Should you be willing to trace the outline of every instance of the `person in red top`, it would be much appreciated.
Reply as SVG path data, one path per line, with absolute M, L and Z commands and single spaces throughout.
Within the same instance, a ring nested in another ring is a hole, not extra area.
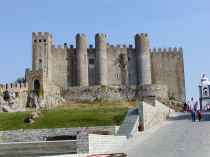
M 197 111 L 197 115 L 199 122 L 200 122 L 202 118 L 202 114 L 200 110 Z

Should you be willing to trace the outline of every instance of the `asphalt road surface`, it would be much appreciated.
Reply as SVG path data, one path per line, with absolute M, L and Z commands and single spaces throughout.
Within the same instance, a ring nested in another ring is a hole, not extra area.
M 210 114 L 205 114 L 203 121 L 199 122 L 198 121 L 194 122 L 191 121 L 190 116 L 178 120 L 174 120 L 168 123 L 160 128 L 151 135 L 143 142 L 141 141 L 141 137 L 135 139 L 135 145 L 131 143 L 124 146 L 123 150 L 128 154 L 128 157 L 210 157 Z M 138 142 L 139 139 L 139 144 Z

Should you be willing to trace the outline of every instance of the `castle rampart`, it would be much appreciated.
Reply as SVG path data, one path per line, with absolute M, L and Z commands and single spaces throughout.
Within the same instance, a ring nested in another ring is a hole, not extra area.
M 169 97 L 173 97 L 180 100 L 185 100 L 185 90 L 184 67 L 183 56 L 183 52 L 182 48 L 170 48 L 164 49 L 160 48 L 151 50 L 152 71 L 152 77 L 153 83 L 163 84 L 167 84 L 168 85 L 169 93 Z
M 150 49 L 152 48 L 149 49 L 150 53 L 170 53 L 168 54 L 181 53 L 183 51 L 182 48 L 178 48 L 174 47 L 175 48 L 170 47 L 168 48 L 154 48 Z
M 157 48 L 151 49 L 149 43 L 149 38 L 147 34 L 137 34 L 135 37 L 135 46 L 131 45 L 119 45 L 121 44 L 114 45 L 107 43 L 107 38 L 106 34 L 95 34 L 95 45 L 90 44 L 88 47 L 87 37 L 83 34 L 77 34 L 76 39 L 76 45 L 67 45 L 67 43 L 60 46 L 56 45 L 56 46 L 52 44 L 53 38 L 50 33 L 33 33 L 33 64 L 32 73 L 36 73 L 36 70 L 42 69 L 42 73 L 33 74 L 36 78 L 32 78 L 31 84 L 36 79 L 40 79 L 41 85 L 45 86 L 43 89 L 47 88 L 50 89 L 51 84 L 62 89 L 68 89 L 73 87 L 102 85 L 109 86 L 138 86 L 154 84 L 162 84 L 168 86 L 169 95 L 173 96 L 179 100 L 184 101 L 185 97 L 184 68 L 183 57 L 181 48 Z M 37 77 L 38 74 L 42 74 L 42 76 Z M 49 79 L 49 74 L 51 75 L 51 79 Z M 40 65 L 40 59 L 42 64 Z
M 28 83 L 13 83 L 9 84 L 6 84 L 0 85 L 0 91 L 2 92 L 6 91 L 15 92 L 19 92 L 17 93 L 21 92 L 28 91 Z

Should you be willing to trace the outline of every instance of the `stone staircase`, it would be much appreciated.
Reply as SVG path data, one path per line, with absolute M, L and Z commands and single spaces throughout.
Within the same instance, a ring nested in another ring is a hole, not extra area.
M 130 137 L 135 134 L 138 130 L 139 119 L 139 115 L 138 108 L 131 108 L 133 109 L 129 109 L 127 114 L 125 118 L 118 131 L 117 135 L 123 135 L 129 137 Z

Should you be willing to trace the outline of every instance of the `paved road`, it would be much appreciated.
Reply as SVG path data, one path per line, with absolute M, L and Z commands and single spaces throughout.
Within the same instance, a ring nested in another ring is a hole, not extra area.
M 205 120 L 201 122 L 193 122 L 189 119 L 185 119 L 173 121 L 168 123 L 156 131 L 151 135 L 143 142 L 141 141 L 141 137 L 135 139 L 135 144 L 131 143 L 124 146 L 123 150 L 127 152 L 129 157 L 210 157 L 210 120 L 210 115 L 205 115 Z M 139 144 L 138 142 L 139 139 Z

